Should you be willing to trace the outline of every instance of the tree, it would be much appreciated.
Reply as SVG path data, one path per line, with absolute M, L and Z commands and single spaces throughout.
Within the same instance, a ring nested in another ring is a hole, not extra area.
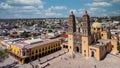
M 51 33 L 52 31 L 53 30 L 48 30 L 48 33 Z
M 25 33 L 24 31 L 21 35 L 21 37 L 26 38 L 30 37 L 29 33 L 25 31 Z
M 10 57 L 8 55 L 8 49 L 3 49 L 5 50 L 0 50 L 0 62 L 3 62 L 6 58 Z
M 120 46 L 119 44 L 117 48 L 118 50 L 120 53 Z

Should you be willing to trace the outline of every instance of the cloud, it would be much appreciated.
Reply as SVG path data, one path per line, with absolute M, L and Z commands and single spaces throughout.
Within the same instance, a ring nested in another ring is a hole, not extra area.
M 112 13 L 111 13 L 114 17 L 116 15 L 120 16 L 120 10 L 115 10 L 117 11 L 112 11 Z
M 111 0 L 93 0 L 96 1 L 103 1 L 107 2 Z
M 95 8 L 93 7 L 92 9 L 92 7 L 88 9 L 89 11 L 98 12 L 105 12 L 106 10 L 102 8 Z
M 77 12 L 77 10 L 75 9 L 70 9 L 69 14 L 72 10 L 75 15 Z
M 47 0 L 4 0 L 4 1 L 0 3 L 0 17 L 2 18 L 6 17 L 4 18 L 17 18 L 15 17 L 20 18 L 26 18 L 24 17 L 30 18 L 39 17 L 37 18 L 44 17 L 68 17 L 70 13 L 70 11 L 73 11 L 76 17 L 79 17 L 83 15 L 85 10 L 87 10 L 90 16 L 100 16 L 104 15 L 102 16 L 107 15 L 119 15 L 120 11 L 116 10 L 120 8 L 118 6 L 118 8 L 114 6 L 118 5 L 119 4 L 115 4 L 120 2 L 120 0 L 93 0 L 92 2 L 88 1 L 88 2 L 83 4 L 80 9 L 79 6 L 76 5 L 76 6 L 73 5 L 72 7 L 65 3 L 62 4 L 64 5 L 52 4 L 53 3 L 49 4 L 50 3 L 45 1 Z M 109 11 L 110 10 L 112 9 L 115 11 Z M 114 10 L 113 7 L 115 7 Z M 49 1 L 52 2 L 54 1 Z M 54 2 L 56 2 L 55 0 Z M 107 12 L 108 10 L 109 12 Z
M 8 4 L 3 2 L 1 3 L 0 4 L 0 8 L 3 9 L 9 9 L 13 7 Z
M 47 12 L 54 12 L 64 10 L 68 9 L 67 8 L 66 6 L 51 6 L 51 7 L 44 11 Z
M 51 7 L 45 10 L 44 14 L 45 12 L 44 16 L 45 14 L 45 17 L 63 17 L 65 16 L 61 13 L 64 11 L 67 11 L 67 7 L 65 6 L 51 6 Z
M 43 4 L 42 0 L 7 0 L 1 3 L 0 4 L 0 16 L 1 14 L 0 18 L 1 17 L 5 18 L 3 17 L 7 18 L 11 17 L 9 18 L 13 18 L 16 17 L 14 18 L 18 17 L 17 18 L 21 17 L 25 18 L 26 17 L 36 17 L 40 15 L 42 15 L 40 14 L 44 11 L 40 11 L 44 8 L 44 2 Z
M 85 4 L 87 6 L 91 6 L 96 7 L 100 6 L 101 7 L 107 7 L 112 6 L 112 4 L 107 2 L 94 2 Z
M 120 3 L 120 0 L 112 0 L 113 3 Z
M 62 14 L 60 13 L 45 13 L 45 16 L 51 17 L 51 16 L 55 17 L 62 16 Z
M 73 11 L 75 15 L 75 16 L 80 17 L 78 16 L 83 16 L 84 12 L 87 10 L 89 15 L 92 16 L 99 16 L 106 15 L 103 13 L 106 13 L 106 9 L 102 8 L 92 7 L 88 8 L 85 9 L 83 8 L 77 9 L 70 9 L 70 11 Z
M 117 3 L 119 4 L 120 2 L 120 0 L 94 0 L 94 1 L 99 2 L 103 1 L 101 2 L 108 2 L 112 4 Z
M 7 2 L 12 3 L 16 3 L 19 4 L 17 3 L 22 4 L 42 4 L 42 1 L 40 0 L 7 0 Z

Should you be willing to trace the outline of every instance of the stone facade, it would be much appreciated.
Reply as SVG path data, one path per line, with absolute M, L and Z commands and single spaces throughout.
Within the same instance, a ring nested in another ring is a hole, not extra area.
M 111 39 L 110 29 L 103 28 L 101 24 L 98 22 L 94 22 L 91 27 L 90 23 L 90 19 L 88 14 L 86 10 L 81 20 L 82 22 L 82 29 L 81 33 L 78 29 L 76 32 L 75 17 L 73 13 L 72 11 L 69 17 L 69 21 L 68 34 L 68 46 L 69 52 L 73 52 L 77 53 L 76 52 L 81 54 L 82 56 L 89 57 L 94 57 L 98 60 L 100 60 L 104 59 L 107 54 L 111 52 L 112 54 L 116 54 L 118 52 L 117 50 L 118 42 L 117 44 L 118 40 L 115 40 Z

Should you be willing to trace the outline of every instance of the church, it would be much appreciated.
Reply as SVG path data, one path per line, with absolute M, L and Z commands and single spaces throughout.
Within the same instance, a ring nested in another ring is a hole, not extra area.
M 90 18 L 87 12 L 88 11 L 85 11 L 83 17 L 82 15 L 81 24 L 80 22 L 81 26 L 79 26 L 77 25 L 76 27 L 76 18 L 72 10 L 71 12 L 68 19 L 68 27 L 69 25 L 68 30 L 68 49 L 70 53 L 77 53 L 85 57 L 93 57 L 100 61 L 100 60 L 104 59 L 107 54 L 109 53 L 113 54 L 117 54 L 118 52 L 117 48 L 118 44 L 118 40 L 112 39 L 111 40 L 111 35 L 110 28 L 108 27 L 104 28 L 106 27 L 102 27 L 101 23 L 100 23 L 96 21 L 95 22 L 91 24 L 90 22 Z

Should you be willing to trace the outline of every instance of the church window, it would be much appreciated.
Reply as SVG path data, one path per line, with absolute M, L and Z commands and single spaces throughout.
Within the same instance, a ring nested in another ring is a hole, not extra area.
M 103 34 L 102 35 L 103 37 Z
M 114 48 L 113 44 L 112 47 L 113 48 Z
M 100 28 L 97 29 L 100 30 Z
M 86 50 L 83 51 L 86 52 Z

